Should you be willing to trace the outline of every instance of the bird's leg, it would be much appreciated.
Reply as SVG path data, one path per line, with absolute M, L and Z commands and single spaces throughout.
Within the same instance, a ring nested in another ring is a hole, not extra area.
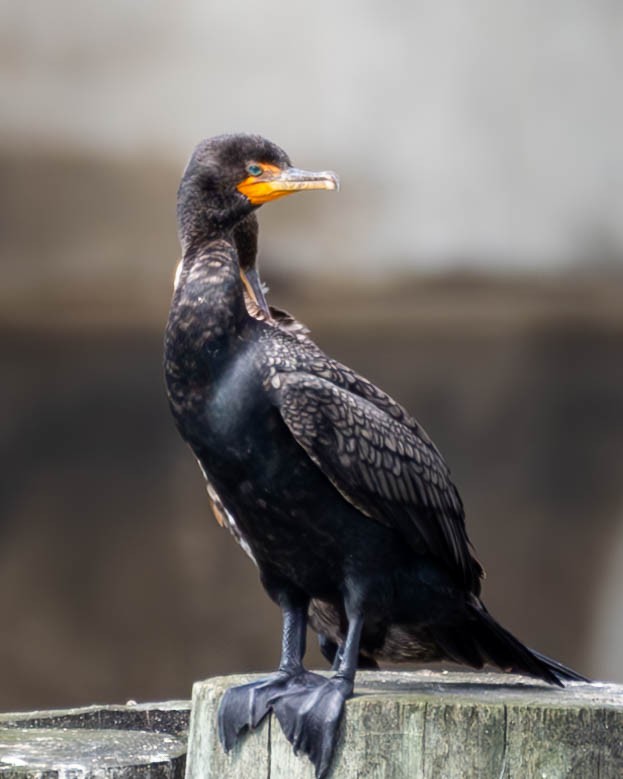
M 358 613 L 349 619 L 348 630 L 345 643 L 338 653 L 339 663 L 336 674 L 331 681 L 337 680 L 345 685 L 344 689 L 348 689 L 347 698 L 352 693 L 359 654 L 359 648 L 363 623 L 363 613 Z
M 319 645 L 321 652 L 325 658 L 330 663 L 332 671 L 337 671 L 341 660 L 343 649 L 343 643 L 339 645 L 324 635 L 320 634 L 318 636 Z
M 332 664 L 336 663 L 336 660 L 339 650 L 338 644 L 336 643 L 327 636 L 323 634 L 318 634 L 318 641 L 320 650 L 325 659 L 329 662 L 333 670 L 337 670 L 337 664 L 334 669 Z
M 278 671 L 267 678 L 253 683 L 231 688 L 225 692 L 219 706 L 218 719 L 219 737 L 225 750 L 229 751 L 244 732 L 257 728 L 269 712 L 271 699 L 290 688 L 308 691 L 314 686 L 324 683 L 324 678 L 306 671 L 303 666 L 303 658 L 305 654 L 308 600 L 301 598 L 296 600 L 283 596 L 279 598 L 283 609 L 282 652 Z
M 302 664 L 306 649 L 309 598 L 299 599 L 295 606 L 288 598 L 281 598 L 283 605 L 282 651 L 278 671 L 266 681 L 279 682 L 281 687 L 285 686 L 289 689 L 298 685 L 307 688 L 324 682 L 324 678 L 307 671 Z
M 339 645 L 324 635 L 320 634 L 318 638 L 321 652 L 330 664 L 333 671 L 337 671 L 343 655 L 343 643 Z M 360 652 L 357 662 L 357 666 L 358 670 L 380 670 L 377 662 L 371 657 Z
M 352 613 L 347 612 L 349 619 L 347 636 L 341 652 L 336 653 L 339 663 L 336 674 L 319 685 L 307 690 L 288 689 L 270 702 L 273 710 L 286 736 L 293 746 L 296 752 L 301 751 L 308 755 L 315 767 L 317 779 L 325 777 L 329 769 L 346 700 L 353 692 L 363 620 L 363 613 L 359 611 Z
M 283 612 L 282 645 L 281 657 L 278 672 L 290 676 L 295 675 L 303 670 L 302 662 L 306 650 L 307 604 L 296 606 L 284 606 Z

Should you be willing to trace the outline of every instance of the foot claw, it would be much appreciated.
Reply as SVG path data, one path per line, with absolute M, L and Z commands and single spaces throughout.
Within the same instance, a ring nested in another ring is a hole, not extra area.
M 303 752 L 309 757 L 316 769 L 316 779 L 323 779 L 328 772 L 334 751 L 345 702 L 352 691 L 352 686 L 340 679 L 322 679 L 322 684 L 317 684 L 311 689 L 297 689 L 289 686 L 281 695 L 275 696 L 269 703 L 280 724 L 287 739 L 291 742 L 296 753 Z
M 218 712 L 218 726 L 219 738 L 225 751 L 229 752 L 235 745 L 239 738 L 247 731 L 256 729 L 270 711 L 272 701 L 291 689 L 296 692 L 307 691 L 326 681 L 323 677 L 304 671 L 295 675 L 279 673 L 260 681 L 228 689 L 222 697 Z
M 307 671 L 293 676 L 278 674 L 261 681 L 229 689 L 224 693 L 218 712 L 218 722 L 219 738 L 226 752 L 230 751 L 244 732 L 256 729 L 269 712 L 273 711 L 279 722 L 286 737 L 293 746 L 295 753 L 301 752 L 307 755 L 314 765 L 317 779 L 324 779 L 329 770 L 337 739 L 345 702 L 352 692 L 352 684 L 339 677 L 329 679 Z

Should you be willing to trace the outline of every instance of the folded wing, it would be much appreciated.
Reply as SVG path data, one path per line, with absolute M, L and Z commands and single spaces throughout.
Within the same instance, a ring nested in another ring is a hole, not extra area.
M 295 372 L 281 375 L 275 398 L 284 421 L 298 443 L 344 497 L 366 515 L 397 530 L 417 553 L 430 553 L 444 564 L 458 581 L 477 595 L 480 590 L 481 566 L 471 553 L 465 527 L 463 506 L 448 469 L 438 450 L 414 420 L 400 418 L 405 412 L 387 396 L 362 379 L 348 382 L 348 389 L 327 378 L 309 373 Z

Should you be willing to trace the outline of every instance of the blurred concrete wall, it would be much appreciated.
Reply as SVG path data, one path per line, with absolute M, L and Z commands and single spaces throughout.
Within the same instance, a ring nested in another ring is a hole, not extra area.
M 278 661 L 280 615 L 259 584 L 256 571 L 229 535 L 210 517 L 202 474 L 172 425 L 161 383 L 161 328 L 146 324 L 103 326 L 83 320 L 78 328 L 58 317 L 45 327 L 2 327 L 0 341 L 4 367 L 0 422 L 0 607 L 4 628 L 0 649 L 0 708 L 55 706 L 98 701 L 188 696 L 192 681 L 214 673 L 268 669 Z M 275 298 L 304 316 L 324 348 L 382 385 L 415 412 L 444 452 L 466 503 L 469 533 L 488 574 L 483 593 L 489 610 L 526 642 L 594 677 L 622 680 L 620 595 L 621 469 L 623 446 L 623 290 L 575 282 L 569 285 L 448 280 L 412 283 L 353 297 L 331 287 L 275 292 Z M 324 666 L 311 638 L 311 664 Z
M 377 273 L 380 256 L 384 268 L 450 263 L 540 267 L 586 261 L 619 262 L 623 253 L 623 102 L 618 98 L 623 67 L 623 6 L 611 0 L 567 0 L 543 4 L 534 0 L 446 2 L 355 0 L 301 4 L 278 0 L 255 4 L 237 0 L 187 0 L 173 5 L 163 0 L 100 3 L 59 0 L 53 3 L 1 1 L 0 8 L 0 85 L 4 137 L 25 144 L 53 144 L 103 153 L 139 154 L 156 162 L 173 160 L 178 169 L 200 137 L 227 131 L 257 131 L 282 144 L 300 165 L 334 167 L 344 176 L 339 208 L 325 216 L 312 244 L 286 223 L 298 213 L 287 203 L 279 216 L 282 228 L 267 241 L 268 255 L 281 263 L 325 268 L 350 263 Z
M 161 376 L 161 341 L 178 251 L 173 213 L 178 176 L 193 145 L 202 136 L 230 130 L 257 130 L 281 143 L 299 165 L 337 168 L 345 185 L 339 195 L 292 198 L 261 211 L 263 268 L 275 300 L 313 325 L 321 345 L 398 396 L 428 427 L 447 457 L 467 503 L 469 531 L 489 572 L 485 598 L 494 613 L 524 640 L 597 677 L 623 680 L 620 615 L 623 428 L 623 334 L 621 105 L 621 5 L 603 0 L 592 2 L 355 3 L 217 2 L 0 2 L 0 260 L 3 274 L 0 289 L 0 613 L 5 627 L 0 647 L 0 708 L 188 695 L 192 680 L 210 673 L 270 667 L 276 660 L 279 616 L 261 591 L 252 566 L 209 516 L 201 476 L 169 419 Z M 420 270 L 464 269 L 428 278 Z

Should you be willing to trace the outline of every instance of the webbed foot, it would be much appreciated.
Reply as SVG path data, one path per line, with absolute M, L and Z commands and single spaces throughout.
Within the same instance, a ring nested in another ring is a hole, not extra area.
M 323 779 L 328 772 L 334 751 L 345 702 L 352 695 L 353 683 L 341 677 L 334 677 L 330 679 L 323 679 L 323 683 L 307 690 L 303 689 L 289 688 L 271 700 L 270 705 L 281 726 L 284 733 L 293 746 L 296 753 L 303 752 L 308 756 L 314 765 L 317 779 Z
M 296 693 L 307 692 L 325 682 L 325 678 L 307 671 L 301 671 L 297 673 L 278 672 L 263 680 L 228 689 L 222 697 L 218 712 L 218 730 L 221 743 L 226 752 L 231 750 L 240 736 L 248 730 L 254 730 L 259 726 L 271 709 L 270 700 L 291 690 Z

